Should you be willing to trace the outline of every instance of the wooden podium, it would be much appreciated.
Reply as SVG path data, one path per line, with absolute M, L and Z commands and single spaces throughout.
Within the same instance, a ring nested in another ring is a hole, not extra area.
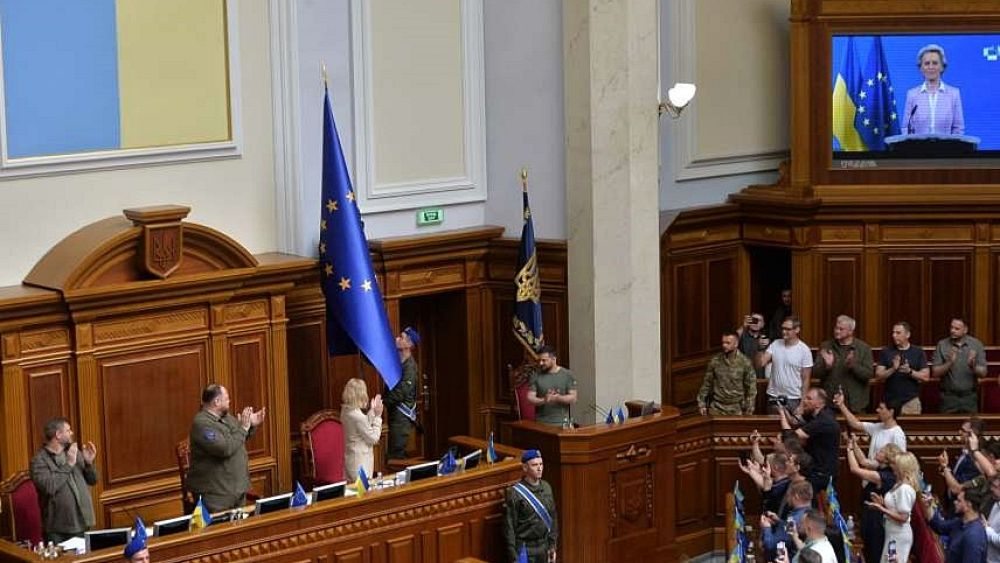
M 676 560 L 674 549 L 675 502 L 673 454 L 678 410 L 669 406 L 661 413 L 628 420 L 618 425 L 601 424 L 567 430 L 530 421 L 521 421 L 510 424 L 511 444 L 523 449 L 536 448 L 541 450 L 545 464 L 544 478 L 553 486 L 558 507 L 559 561 L 579 563 L 616 563 L 636 560 L 663 561 Z

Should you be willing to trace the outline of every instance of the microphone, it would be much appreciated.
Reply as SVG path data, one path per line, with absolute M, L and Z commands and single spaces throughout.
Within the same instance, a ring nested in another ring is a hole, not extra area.
M 914 115 L 918 108 L 919 107 L 915 104 L 908 117 L 908 121 L 907 134 L 913 134 L 914 130 L 912 119 Z

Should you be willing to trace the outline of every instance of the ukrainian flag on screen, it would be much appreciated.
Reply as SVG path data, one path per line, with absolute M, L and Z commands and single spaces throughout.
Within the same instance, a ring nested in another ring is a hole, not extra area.
M 224 141 L 231 139 L 225 0 L 0 0 L 7 144 L 8 157 L 17 158 Z
M 853 37 L 849 37 L 843 62 L 835 79 L 832 97 L 833 131 L 835 150 L 854 151 L 863 151 L 867 148 L 855 126 L 855 120 L 857 113 L 857 107 L 853 98 L 853 94 L 860 91 L 862 78 L 856 59 Z

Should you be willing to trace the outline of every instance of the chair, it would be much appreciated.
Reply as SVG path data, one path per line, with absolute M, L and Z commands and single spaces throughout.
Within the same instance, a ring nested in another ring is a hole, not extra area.
M 189 439 L 184 439 L 175 445 L 175 451 L 177 460 L 181 486 L 181 491 L 183 510 L 183 514 L 189 514 L 193 512 L 197 502 L 197 500 L 187 484 L 187 474 L 190 467 L 190 443 Z
M 310 487 L 342 481 L 345 477 L 344 457 L 345 445 L 343 429 L 337 411 L 326 409 L 313 414 L 299 426 L 302 443 L 302 478 Z
M 0 484 L 0 504 L 7 507 L 9 515 L 5 524 L 9 527 L 10 537 L 13 542 L 30 541 L 34 546 L 43 540 L 43 531 L 41 509 L 36 488 L 27 471 L 20 471 Z
M 533 362 L 527 361 L 516 367 L 508 366 L 508 374 L 511 386 L 513 390 L 514 396 L 515 416 L 520 420 L 534 420 L 536 417 L 536 406 L 527 401 L 527 395 L 530 388 L 530 380 L 536 366 Z

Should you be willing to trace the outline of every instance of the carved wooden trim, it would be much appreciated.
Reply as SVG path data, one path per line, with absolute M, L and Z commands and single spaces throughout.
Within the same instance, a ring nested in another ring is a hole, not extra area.
M 201 308 L 152 314 L 140 315 L 107 321 L 94 322 L 94 344 L 104 344 L 163 334 L 204 330 L 208 329 L 208 314 L 206 310 Z

